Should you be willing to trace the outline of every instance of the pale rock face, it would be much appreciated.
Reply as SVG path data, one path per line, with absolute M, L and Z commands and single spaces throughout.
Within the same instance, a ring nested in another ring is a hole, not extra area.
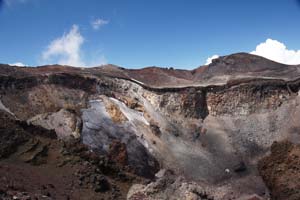
M 82 114 L 83 126 L 81 136 L 83 143 L 88 145 L 95 150 L 107 153 L 109 152 L 110 145 L 115 141 L 119 141 L 122 143 L 126 144 L 128 159 L 128 164 L 135 169 L 137 174 L 143 175 L 150 178 L 154 173 L 158 165 L 152 155 L 148 153 L 147 149 L 143 143 L 144 142 L 140 130 L 143 129 L 149 129 L 145 119 L 143 119 L 142 115 L 137 111 L 128 108 L 121 102 L 115 99 L 104 96 L 100 96 L 99 99 L 89 101 L 89 108 L 82 110 Z M 110 109 L 111 105 L 115 106 L 113 111 Z M 124 116 L 121 119 L 120 116 Z M 123 119 L 125 120 L 118 120 Z
M 75 114 L 64 109 L 61 109 L 61 110 L 55 113 L 50 113 L 38 115 L 28 120 L 27 122 L 34 125 L 37 125 L 50 130 L 55 130 L 56 133 L 58 138 L 63 139 L 68 139 L 71 137 L 78 138 L 80 137 L 81 119 L 75 115 Z
M 10 114 L 15 117 L 15 114 L 10 111 L 9 108 L 8 108 L 3 104 L 1 100 L 0 101 L 0 110 L 5 111 L 5 112 Z
M 141 200 L 149 200 L 166 199 L 175 200 L 179 199 L 186 200 L 209 200 L 213 198 L 209 193 L 209 188 L 206 188 L 197 184 L 196 182 L 188 181 L 181 176 L 177 177 L 173 174 L 167 171 L 164 175 L 158 178 L 153 182 L 147 185 L 136 184 L 132 186 L 127 195 L 127 199 L 130 200 L 140 199 Z

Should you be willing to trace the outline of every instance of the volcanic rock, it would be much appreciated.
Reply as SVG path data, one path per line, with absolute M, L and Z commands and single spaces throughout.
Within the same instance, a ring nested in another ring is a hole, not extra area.
M 36 185 L 37 175 L 46 186 L 48 178 L 56 189 L 46 189 L 53 198 L 73 189 L 80 194 L 89 187 L 93 189 L 87 199 L 98 197 L 95 189 L 98 178 L 104 175 L 110 185 L 110 189 L 102 194 L 109 194 L 111 198 L 124 197 L 132 183 L 131 179 L 124 175 L 133 173 L 141 179 L 151 179 L 152 183 L 139 182 L 141 188 L 134 192 L 136 198 L 202 198 L 226 199 L 269 198 L 269 187 L 272 199 L 281 198 L 282 192 L 277 185 L 288 183 L 282 171 L 282 178 L 271 180 L 274 164 L 258 171 L 257 164 L 262 157 L 268 156 L 273 142 L 287 140 L 295 144 L 300 142 L 299 126 L 300 112 L 300 66 L 280 64 L 261 57 L 244 53 L 239 53 L 214 59 L 211 64 L 191 70 L 179 70 L 171 68 L 148 67 L 143 69 L 126 69 L 112 65 L 93 68 L 79 68 L 55 65 L 36 67 L 20 67 L 0 65 L 0 108 L 1 112 L 0 125 L 0 149 L 1 167 L 8 163 L 8 168 L 26 178 L 31 174 L 35 175 L 27 181 L 24 179 L 15 181 L 25 185 L 27 190 L 33 194 L 41 194 L 35 189 L 27 188 L 28 185 Z M 155 180 L 155 175 L 161 167 L 173 171 L 175 177 Z M 78 180 L 74 180 L 70 174 L 74 168 L 80 170 Z M 294 185 L 283 186 L 280 188 L 298 188 L 297 182 L 289 181 Z M 61 180 L 60 174 L 67 174 L 66 182 Z M 290 193 L 285 191 L 284 197 L 289 198 L 287 193 L 295 195 L 292 189 Z M 122 181 L 127 181 L 126 189 L 122 189 Z M 16 180 L 10 173 L 4 177 Z M 287 165 L 285 160 L 279 159 L 280 163 Z M 22 187 L 15 191 L 23 191 Z M 45 169 L 51 173 L 45 174 Z M 62 198 L 77 198 L 72 196 Z

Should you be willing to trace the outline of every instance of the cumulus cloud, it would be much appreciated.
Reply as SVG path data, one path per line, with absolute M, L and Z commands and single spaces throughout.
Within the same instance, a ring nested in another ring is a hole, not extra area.
M 285 44 L 273 39 L 267 39 L 265 42 L 261 43 L 256 47 L 255 51 L 249 52 L 252 54 L 262 56 L 271 60 L 282 63 L 294 65 L 295 64 L 300 64 L 300 50 L 291 50 L 287 48 Z
M 95 20 L 91 22 L 91 25 L 94 30 L 97 30 L 101 27 L 108 24 L 109 22 L 110 21 L 106 20 L 98 18 L 99 19 L 95 19 Z
M 82 44 L 83 44 L 84 40 L 83 36 L 81 35 L 79 31 L 79 27 L 77 25 L 73 25 L 70 31 L 59 38 L 58 38 L 54 40 L 49 44 L 47 48 L 42 54 L 42 59 L 47 62 L 53 62 L 54 60 L 58 60 L 57 63 L 59 64 L 75 66 L 83 66 L 84 64 L 81 59 L 80 52 Z
M 70 31 L 64 34 L 60 37 L 52 41 L 45 50 L 42 54 L 42 61 L 44 64 L 49 63 L 55 63 L 63 65 L 77 66 L 84 67 L 88 67 L 106 64 L 106 60 L 103 55 L 99 55 L 95 56 L 95 59 L 89 59 L 89 62 L 84 62 L 82 48 L 83 43 L 84 45 L 85 38 L 81 34 L 77 25 L 73 25 Z
M 217 58 L 220 56 L 218 55 L 214 55 L 208 58 L 207 59 L 205 65 L 209 65 L 212 61 L 212 60 Z
M 11 66 L 21 66 L 19 67 L 27 66 L 21 62 L 17 62 L 15 63 L 8 64 Z

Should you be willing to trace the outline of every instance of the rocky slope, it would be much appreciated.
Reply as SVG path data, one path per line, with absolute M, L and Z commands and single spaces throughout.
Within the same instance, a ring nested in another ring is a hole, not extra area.
M 289 200 L 289 193 L 285 190 L 274 190 L 268 178 L 270 173 L 262 168 L 257 168 L 258 162 L 269 153 L 273 142 L 287 140 L 295 143 L 299 142 L 300 97 L 298 93 L 300 85 L 300 66 L 287 66 L 257 56 L 241 53 L 215 59 L 209 66 L 203 66 L 191 71 L 168 69 L 153 67 L 137 70 L 129 70 L 111 65 L 93 68 L 77 68 L 55 65 L 32 68 L 28 67 L 23 68 L 4 65 L 0 65 L 0 109 L 14 120 L 31 127 L 42 127 L 44 131 L 54 132 L 58 140 L 67 141 L 77 139 L 98 155 L 105 155 L 110 161 L 143 179 L 151 179 L 153 183 L 133 185 L 127 195 L 128 199 L 187 199 L 269 199 L 269 186 L 273 200 L 282 196 Z M 16 135 L 12 130 L 9 134 L 1 131 L 1 137 L 5 144 L 7 135 Z M 22 138 L 16 137 L 13 142 L 25 143 Z M 167 169 L 167 173 L 159 172 L 159 177 L 154 176 L 160 169 Z M 118 197 L 123 199 L 129 188 L 127 183 L 127 190 Z M 4 147 L 3 155 L 9 155 Z M 9 156 L 2 161 L 9 162 Z
M 294 199 L 292 200 L 300 199 L 300 187 L 299 183 L 300 179 L 300 144 L 294 144 L 288 141 L 283 141 L 281 142 L 275 142 L 271 147 L 271 154 L 263 159 L 259 163 L 259 168 L 260 172 L 266 183 L 270 189 L 272 199 Z
M 140 183 L 145 181 L 144 179 L 136 176 L 128 169 L 114 161 L 108 157 L 90 151 L 88 147 L 82 144 L 80 140 L 72 139 L 65 141 L 61 141 L 57 140 L 55 131 L 50 131 L 41 127 L 26 124 L 13 118 L 0 110 L 0 129 L 1 133 L 0 144 L 0 174 L 1 178 L 0 187 L 0 199 L 81 199 L 125 199 L 130 186 L 134 183 Z

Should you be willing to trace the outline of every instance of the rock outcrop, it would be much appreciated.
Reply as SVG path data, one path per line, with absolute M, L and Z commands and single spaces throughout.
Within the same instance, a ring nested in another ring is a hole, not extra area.
M 300 118 L 300 66 L 287 66 L 257 56 L 241 53 L 215 59 L 209 66 L 203 66 L 191 71 L 185 70 L 165 69 L 154 67 L 137 70 L 129 70 L 111 65 L 86 69 L 55 65 L 32 68 L 0 65 L 0 110 L 8 116 L 7 123 L 11 120 L 17 120 L 16 131 L 9 132 L 2 130 L 1 137 L 8 138 L 8 142 L 3 144 L 0 155 L 4 157 L 16 151 L 13 146 L 34 144 L 37 147 L 23 155 L 31 162 L 37 156 L 37 163 L 41 163 L 45 160 L 40 155 L 51 149 L 27 137 L 32 131 L 36 132 L 33 127 L 38 127 L 61 140 L 68 141 L 76 138 L 94 153 L 106 156 L 119 167 L 144 178 L 154 179 L 156 173 L 161 168 L 172 170 L 175 177 L 180 175 L 181 179 L 172 178 L 174 183 L 167 184 L 166 189 L 152 191 L 148 191 L 159 179 L 148 185 L 139 186 L 139 194 L 149 199 L 162 198 L 170 198 L 174 195 L 184 199 L 207 198 L 221 199 L 269 198 L 267 185 L 273 190 L 265 176 L 266 186 L 257 168 L 258 161 L 269 153 L 273 142 L 287 140 L 294 142 L 300 142 L 299 132 L 300 127 L 297 122 Z M 27 127 L 28 133 L 19 135 L 18 127 Z M 107 183 L 97 176 L 96 182 L 103 182 L 105 188 L 110 188 Z M 194 186 L 198 188 L 196 192 L 192 189 Z M 161 197 L 165 193 L 170 195 L 166 197 Z M 206 198 L 201 194 L 210 194 Z M 178 193 L 171 194 L 178 189 Z M 100 192 L 105 189 L 98 188 Z
M 30 125 L 16 120 L 0 110 L 0 199 L 6 200 L 17 199 L 39 199 L 37 200 L 45 199 L 49 200 L 60 199 L 125 199 L 131 184 L 144 182 L 144 179 L 136 176 L 124 167 L 120 166 L 107 156 L 91 152 L 87 146 L 82 144 L 79 139 L 70 139 L 67 141 L 58 141 L 54 131 L 50 131 L 41 127 Z
M 270 189 L 272 199 L 277 200 L 285 199 L 286 200 L 293 200 L 300 199 L 300 187 L 299 183 L 300 179 L 300 144 L 293 144 L 287 141 L 281 142 L 275 142 L 271 147 L 271 154 L 263 159 L 259 162 L 259 167 L 260 173 Z

